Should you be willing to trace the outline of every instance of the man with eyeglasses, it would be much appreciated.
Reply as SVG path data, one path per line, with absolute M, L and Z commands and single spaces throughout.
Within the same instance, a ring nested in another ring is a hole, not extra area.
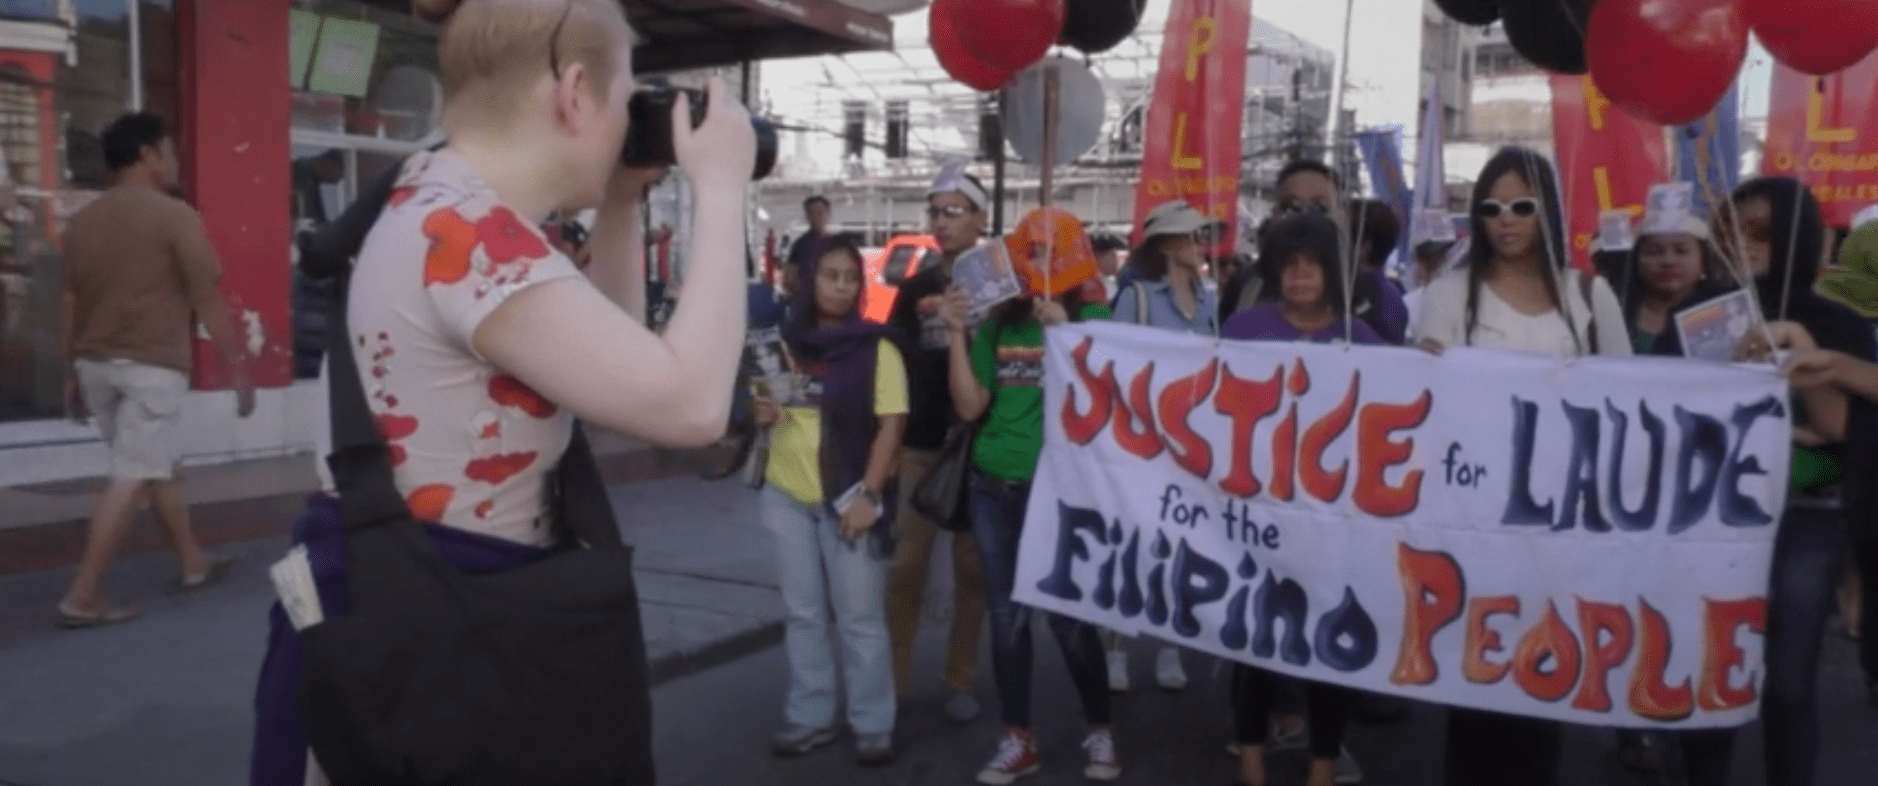
M 1298 159 L 1290 162 L 1282 168 L 1275 183 L 1276 205 L 1272 216 L 1260 227 L 1261 233 L 1271 220 L 1302 212 L 1314 212 L 1334 215 L 1342 206 L 1341 180 L 1335 171 L 1322 162 L 1310 159 Z M 1259 273 L 1258 264 L 1244 266 L 1222 289 L 1222 310 L 1229 314 L 1249 309 L 1258 304 L 1263 277 Z
M 905 354 L 909 381 L 910 407 L 901 466 L 902 488 L 914 489 L 932 468 L 953 421 L 953 406 L 948 385 L 948 332 L 940 309 L 955 260 L 978 245 L 985 234 L 988 194 L 981 183 L 956 165 L 943 170 L 928 193 L 930 229 L 943 253 L 901 286 L 888 322 L 914 342 Z M 903 707 L 910 689 L 912 653 L 919 625 L 933 549 L 939 525 L 910 506 L 911 493 L 902 493 L 897 524 L 899 539 L 889 582 L 888 621 L 896 685 Z M 981 631 L 985 616 L 985 579 L 978 551 L 969 532 L 953 532 L 951 542 L 954 589 L 953 614 L 945 673 L 948 696 L 944 709 L 949 718 L 962 724 L 976 719 L 982 709 L 973 695 Z

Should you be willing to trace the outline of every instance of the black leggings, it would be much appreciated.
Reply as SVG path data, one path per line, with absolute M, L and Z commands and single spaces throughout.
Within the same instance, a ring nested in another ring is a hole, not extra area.
M 1270 721 L 1281 676 L 1272 672 L 1242 664 L 1234 664 L 1232 676 L 1236 741 L 1242 745 L 1263 745 L 1270 733 Z M 1315 681 L 1306 681 L 1304 690 L 1312 758 L 1323 760 L 1336 760 L 1342 747 L 1345 720 L 1352 697 L 1350 689 Z
M 1562 739 L 1562 728 L 1557 722 L 1449 706 L 1448 715 L 1445 760 L 1445 783 L 1449 786 L 1551 786 L 1555 783 Z
M 1854 555 L 1861 582 L 1861 605 L 1860 642 L 1861 662 L 1867 682 L 1878 683 L 1878 534 L 1874 534 L 1853 542 Z

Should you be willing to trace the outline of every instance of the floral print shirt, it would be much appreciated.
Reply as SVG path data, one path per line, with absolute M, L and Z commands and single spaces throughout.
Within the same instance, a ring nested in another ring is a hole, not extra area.
M 546 483 L 571 437 L 572 416 L 476 354 L 471 341 L 477 327 L 506 299 L 528 287 L 581 275 L 571 260 L 551 247 L 537 227 L 503 203 L 463 159 L 447 151 L 419 154 L 408 161 L 389 203 L 363 245 L 350 286 L 348 320 L 359 370 L 379 430 L 390 446 L 396 483 L 419 519 L 529 545 L 548 544 Z

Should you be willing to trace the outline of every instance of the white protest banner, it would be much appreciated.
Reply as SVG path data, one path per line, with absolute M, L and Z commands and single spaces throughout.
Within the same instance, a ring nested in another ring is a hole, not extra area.
M 1429 701 L 1600 726 L 1727 727 L 1757 714 L 1771 544 L 1789 472 L 1791 431 L 1784 383 L 1774 371 L 1674 359 L 1582 359 L 1458 349 L 1437 357 L 1411 349 L 1224 341 L 1122 324 L 1057 325 L 1046 333 L 1045 442 L 1022 534 L 1016 597 L 1021 603 L 1289 674 Z

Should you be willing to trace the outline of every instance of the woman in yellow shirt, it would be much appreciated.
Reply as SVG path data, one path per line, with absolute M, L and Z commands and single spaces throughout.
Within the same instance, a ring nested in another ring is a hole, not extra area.
M 835 656 L 830 645 L 828 609 L 832 609 L 844 656 L 849 724 L 856 735 L 857 759 L 863 764 L 885 764 L 893 759 L 892 734 L 896 703 L 885 611 L 885 587 L 893 549 L 890 513 L 895 509 L 892 483 L 908 410 L 906 372 L 889 327 L 861 320 L 862 256 L 847 240 L 833 240 L 820 256 L 797 266 L 790 313 L 783 326 L 784 345 L 800 383 L 785 401 L 759 396 L 754 407 L 758 424 L 774 427 L 760 511 L 765 525 L 776 538 L 779 579 L 787 611 L 785 640 L 791 668 L 784 727 L 771 742 L 777 755 L 800 755 L 835 740 Z

